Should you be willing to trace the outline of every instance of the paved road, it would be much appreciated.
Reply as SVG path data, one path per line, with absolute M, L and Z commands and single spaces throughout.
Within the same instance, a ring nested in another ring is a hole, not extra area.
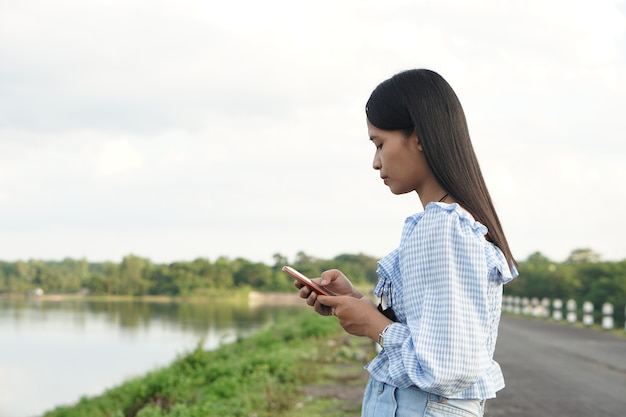
M 503 370 L 507 386 L 504 390 L 498 393 L 498 398 L 487 402 L 485 417 L 537 417 L 550 416 L 589 417 L 626 417 L 626 339 L 599 331 L 584 329 L 562 324 L 527 319 L 503 315 L 495 355 Z

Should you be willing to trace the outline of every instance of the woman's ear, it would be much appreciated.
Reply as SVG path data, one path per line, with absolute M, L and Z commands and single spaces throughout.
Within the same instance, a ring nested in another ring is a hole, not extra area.
M 418 150 L 423 152 L 423 149 L 421 143 L 419 139 L 420 138 L 416 136 L 418 135 L 414 132 L 415 138 L 417 142 L 418 146 Z

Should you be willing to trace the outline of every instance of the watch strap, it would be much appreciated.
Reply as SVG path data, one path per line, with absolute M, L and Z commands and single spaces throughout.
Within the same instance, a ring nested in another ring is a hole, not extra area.
M 382 347 L 384 347 L 384 336 L 387 331 L 389 327 L 392 323 L 389 323 L 382 331 L 378 336 L 378 344 Z

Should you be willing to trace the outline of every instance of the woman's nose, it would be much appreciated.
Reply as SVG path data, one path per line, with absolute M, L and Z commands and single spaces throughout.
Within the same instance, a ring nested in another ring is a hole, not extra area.
M 382 169 L 381 168 L 381 164 L 380 159 L 378 154 L 377 152 L 373 160 L 373 169 L 378 170 Z

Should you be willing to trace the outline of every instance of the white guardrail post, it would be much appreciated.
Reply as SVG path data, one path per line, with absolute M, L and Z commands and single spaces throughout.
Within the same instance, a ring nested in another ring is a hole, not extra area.
M 563 318 L 562 310 L 563 306 L 563 303 L 561 299 L 554 299 L 552 305 L 553 303 L 553 312 L 552 316 L 555 321 L 561 321 Z
M 583 324 L 587 327 L 589 327 L 593 325 L 594 321 L 593 315 L 593 311 L 594 307 L 592 302 L 586 300 L 583 304 Z
M 524 297 L 521 299 L 522 307 L 522 314 L 526 315 L 530 315 L 532 312 L 532 307 L 530 301 L 528 297 Z
M 533 297 L 532 299 L 531 297 L 531 313 L 533 317 L 538 317 L 541 315 L 540 308 L 540 303 L 538 298 L 537 297 Z
M 567 321 L 572 324 L 576 322 L 577 320 L 577 304 L 575 300 L 571 299 L 570 298 L 567 302 Z
M 550 301 L 547 297 L 543 297 L 541 301 L 541 312 L 542 318 L 547 319 L 550 317 Z
M 612 304 L 608 302 L 603 304 L 602 309 L 603 316 L 602 321 L 602 328 L 605 330 L 609 330 L 613 329 L 614 325 L 614 321 L 613 316 L 614 309 Z

